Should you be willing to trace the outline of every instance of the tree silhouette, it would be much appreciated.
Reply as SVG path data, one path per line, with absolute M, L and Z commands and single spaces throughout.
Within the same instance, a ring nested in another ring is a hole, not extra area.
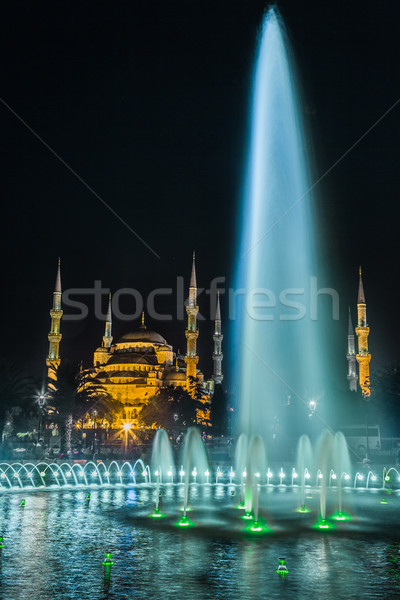
M 96 409 L 99 420 L 107 420 L 111 425 L 122 411 L 123 405 L 118 401 L 113 399 L 100 384 L 96 383 L 90 371 L 83 370 L 80 362 L 73 362 L 63 361 L 54 372 L 55 379 L 49 392 L 48 401 L 54 411 L 54 420 L 58 425 L 61 436 L 61 451 L 70 450 L 71 432 L 74 422 L 80 421 L 82 425 L 86 416 Z
M 215 387 L 211 402 L 211 413 L 212 433 L 215 435 L 226 435 L 228 431 L 228 394 L 223 389 L 222 384 L 216 384 Z
M 16 408 L 14 421 L 18 421 L 22 415 L 26 418 L 37 414 L 38 408 L 35 400 L 38 394 L 35 381 L 22 370 L 14 364 L 1 359 L 0 364 L 0 439 L 1 439 L 5 421 L 6 412 Z
M 187 391 L 181 387 L 168 386 L 159 390 L 142 409 L 139 416 L 144 425 L 151 426 L 161 427 L 171 431 L 177 431 L 183 428 L 186 428 L 196 423 L 198 410 L 202 410 L 204 406 L 197 398 L 193 398 Z

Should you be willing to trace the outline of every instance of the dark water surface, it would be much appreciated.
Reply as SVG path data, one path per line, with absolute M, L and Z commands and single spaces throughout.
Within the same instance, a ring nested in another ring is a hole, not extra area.
M 147 487 L 107 489 L 90 489 L 91 499 L 86 501 L 87 490 L 79 489 L 4 492 L 0 497 L 1 532 L 5 544 L 0 557 L 0 600 L 114 599 L 189 600 L 208 599 L 219 600 L 288 598 L 357 599 L 400 599 L 400 499 L 395 493 L 388 497 L 388 506 L 379 505 L 380 491 L 348 493 L 345 501 L 355 516 L 353 522 L 340 525 L 335 531 L 323 532 L 308 529 L 318 515 L 318 494 L 307 500 L 312 511 L 309 515 L 300 515 L 294 511 L 298 498 L 293 490 L 261 489 L 262 511 L 274 532 L 262 538 L 245 538 L 239 511 L 232 509 L 238 497 L 232 497 L 229 486 L 193 486 L 190 490 L 192 510 L 189 517 L 199 525 L 187 531 L 173 527 L 183 495 L 182 486 L 165 486 L 161 509 L 170 517 L 162 522 L 149 519 L 154 491 Z M 104 575 L 103 558 L 106 551 L 111 552 L 115 561 L 108 583 Z M 289 574 L 284 580 L 275 573 L 280 555 L 286 557 Z M 19 505 L 23 498 L 27 501 L 24 508 Z

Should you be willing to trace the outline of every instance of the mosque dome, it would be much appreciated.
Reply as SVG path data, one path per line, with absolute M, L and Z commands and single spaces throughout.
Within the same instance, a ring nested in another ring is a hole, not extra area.
M 186 375 L 185 373 L 181 371 L 176 371 L 175 369 L 170 371 L 166 374 L 163 381 L 166 383 L 181 381 L 185 383 L 186 381 Z
M 95 353 L 108 353 L 109 351 L 109 349 L 105 347 L 101 346 L 103 347 L 98 347 L 95 351 Z
M 157 332 L 145 329 L 139 329 L 141 330 L 126 333 L 119 339 L 117 343 L 121 343 L 138 342 L 151 343 L 161 345 L 166 345 L 167 343 L 165 339 Z

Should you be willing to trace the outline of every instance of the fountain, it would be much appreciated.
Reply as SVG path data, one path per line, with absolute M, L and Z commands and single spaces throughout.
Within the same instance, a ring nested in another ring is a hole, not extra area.
M 334 519 L 343 521 L 351 519 L 350 515 L 343 511 L 342 501 L 343 495 L 342 491 L 343 483 L 343 474 L 350 474 L 351 468 L 349 453 L 345 438 L 342 432 L 336 432 L 333 443 L 333 459 L 335 473 L 332 476 L 337 483 L 338 497 L 338 506 L 337 510 L 333 515 Z M 368 485 L 368 479 L 367 481 L 367 487 Z
M 0 490 L 119 487 L 147 489 L 154 495 L 155 505 L 151 517 L 163 527 L 168 525 L 169 517 L 160 511 L 160 499 L 164 488 L 183 490 L 182 516 L 173 524 L 186 529 L 195 524 L 188 519 L 190 491 L 214 489 L 217 498 L 221 487 L 228 486 L 231 499 L 240 490 L 240 508 L 248 525 L 244 531 L 255 533 L 271 532 L 262 516 L 262 510 L 270 510 L 266 491 L 282 493 L 275 511 L 279 515 L 283 504 L 290 505 L 290 497 L 284 498 L 286 490 L 295 488 L 300 496 L 300 513 L 316 512 L 315 506 L 306 507 L 307 487 L 319 498 L 319 515 L 315 527 L 322 530 L 334 527 L 333 521 L 348 521 L 350 517 L 343 509 L 343 486 L 349 486 L 351 466 L 344 434 L 323 431 L 314 451 L 307 435 L 301 435 L 298 445 L 296 465 L 267 464 L 266 447 L 273 450 L 278 436 L 298 434 L 308 422 L 308 406 L 312 401 L 314 419 L 316 408 L 315 398 L 320 396 L 327 378 L 322 357 L 328 362 L 326 343 L 322 349 L 321 336 L 326 334 L 316 304 L 318 271 L 307 147 L 290 48 L 282 21 L 276 9 L 272 8 L 265 15 L 259 37 L 253 82 L 248 156 L 242 208 L 240 253 L 237 266 L 236 289 L 243 291 L 234 326 L 234 368 L 239 401 L 238 438 L 235 456 L 235 467 L 218 464 L 210 468 L 201 436 L 196 427 L 189 428 L 184 441 L 182 461 L 177 476 L 169 435 L 163 430 L 158 430 L 155 436 L 150 466 L 139 459 L 133 465 L 128 461 L 61 463 L 0 463 Z M 205 523 L 214 512 L 212 523 L 233 525 L 232 499 L 222 515 L 207 502 Z M 377 489 L 381 481 L 371 469 L 363 485 L 364 475 L 357 470 L 352 488 Z M 395 477 L 397 483 L 400 475 L 392 466 L 383 471 L 383 488 Z M 328 496 L 338 504 L 331 519 L 327 513 Z M 86 500 L 92 504 L 91 492 L 87 492 Z M 287 572 L 284 561 L 278 571 Z M 302 523 L 313 517 L 301 516 Z
M 299 512 L 305 513 L 310 511 L 306 506 L 305 499 L 305 488 L 310 476 L 310 471 L 312 471 L 313 465 L 311 443 L 307 435 L 303 434 L 299 440 L 297 448 L 297 472 L 300 477 L 300 505 Z
M 197 479 L 197 473 L 199 473 L 200 481 L 204 481 L 204 478 L 207 477 L 206 473 L 208 470 L 208 463 L 204 445 L 199 430 L 195 427 L 190 427 L 185 437 L 183 451 L 183 463 L 184 493 L 183 516 L 177 521 L 176 525 L 180 527 L 188 527 L 194 524 L 187 518 L 189 489 L 189 483 L 192 469 L 196 472 L 195 479 Z
M 246 434 L 242 433 L 239 437 L 236 445 L 235 454 L 235 466 L 236 472 L 239 476 L 241 481 L 240 491 L 240 495 L 241 501 L 237 508 L 244 509 L 245 507 L 245 490 L 247 475 L 246 467 L 247 463 L 247 455 L 248 445 L 247 438 Z
M 283 25 L 276 9 L 272 7 L 265 16 L 260 34 L 252 94 L 249 150 L 241 222 L 241 240 L 235 288 L 242 291 L 241 302 L 235 312 L 233 350 L 239 402 L 239 434 L 260 435 L 271 443 L 276 426 L 285 434 L 300 433 L 309 416 L 307 408 L 310 398 L 320 395 L 325 379 L 322 358 L 327 352 L 321 350 L 321 314 L 316 317 L 312 288 L 317 274 L 315 239 L 310 192 L 311 185 L 305 137 L 290 50 Z M 290 417 L 285 419 L 282 408 L 290 405 Z
M 319 480 L 320 492 L 320 514 L 315 526 L 321 529 L 327 529 L 332 526 L 327 522 L 326 506 L 328 483 L 328 474 L 333 454 L 333 434 L 327 430 L 322 432 L 317 444 L 316 455 L 316 459 L 317 475 Z
M 400 490 L 399 472 L 392 466 L 385 467 L 381 476 L 369 468 L 364 474 L 362 465 L 357 471 L 350 463 L 346 442 L 341 433 L 323 432 L 314 449 L 307 436 L 301 436 L 297 448 L 297 464 L 267 463 L 264 441 L 261 436 L 255 435 L 249 438 L 244 434 L 239 437 L 236 448 L 235 473 L 229 463 L 208 465 L 204 443 L 198 430 L 194 427 L 189 429 L 185 438 L 181 462 L 181 478 L 174 482 L 175 466 L 169 440 L 165 431 L 159 431 L 154 441 L 150 466 L 139 460 L 132 464 L 126 461 L 74 463 L 0 463 L 0 488 L 2 492 L 23 490 L 24 496 L 19 502 L 21 507 L 25 507 L 25 491 L 39 492 L 44 488 L 59 491 L 74 488 L 83 492 L 82 499 L 88 505 L 96 505 L 96 489 L 135 489 L 139 493 L 147 494 L 147 502 L 143 503 L 144 510 L 136 509 L 131 518 L 147 523 L 159 521 L 165 528 L 174 525 L 186 529 L 196 525 L 206 531 L 220 530 L 226 535 L 278 533 L 289 526 L 284 514 L 309 513 L 297 518 L 298 529 L 311 528 L 329 531 L 338 526 L 357 527 L 357 518 L 352 519 L 343 509 L 343 493 L 356 502 L 367 491 L 375 504 L 374 494 L 380 489 L 388 493 L 387 485 L 390 479 L 392 495 L 396 496 Z M 243 513 L 236 512 L 235 489 L 241 493 Z M 149 519 L 147 504 L 155 497 L 156 506 Z M 330 517 L 327 509 L 328 501 L 336 509 Z M 162 513 L 158 504 L 162 493 L 165 499 Z M 188 511 L 194 509 L 195 520 L 188 519 Z M 272 529 L 266 524 L 265 513 L 272 522 Z M 384 496 L 379 502 L 386 506 L 389 501 Z M 302 505 L 299 511 L 298 504 L 299 494 Z M 227 497 L 222 506 L 221 497 Z M 292 530 L 293 521 L 289 520 Z
M 156 434 L 153 445 L 151 462 L 152 470 L 156 478 L 155 504 L 155 508 L 151 516 L 153 518 L 161 518 L 165 516 L 159 509 L 160 495 L 160 485 L 163 481 L 163 475 L 169 477 L 173 480 L 174 472 L 174 462 L 172 450 L 168 434 L 165 430 L 159 429 Z

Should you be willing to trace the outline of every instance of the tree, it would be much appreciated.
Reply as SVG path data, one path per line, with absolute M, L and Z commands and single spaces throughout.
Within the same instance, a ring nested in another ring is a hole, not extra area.
M 400 364 L 397 363 L 390 366 L 376 367 L 372 369 L 371 378 L 371 402 L 372 406 L 370 412 L 371 416 L 370 421 L 372 424 L 372 419 L 384 428 L 383 435 L 396 437 L 400 435 Z
M 148 404 L 143 407 L 140 414 L 140 418 L 146 426 L 151 426 L 162 427 L 171 431 L 177 430 L 188 427 L 196 423 L 197 419 L 197 411 L 203 409 L 203 405 L 197 398 L 193 398 L 187 391 L 181 387 L 168 386 L 159 390 L 157 394 L 150 399 Z
M 228 428 L 228 396 L 226 392 L 225 393 L 221 384 L 216 384 L 212 398 L 211 405 L 211 416 L 212 430 L 214 435 L 226 435 Z
M 111 424 L 122 410 L 122 404 L 111 397 L 102 386 L 94 381 L 90 371 L 82 370 L 81 363 L 63 361 L 54 372 L 55 380 L 49 394 L 49 403 L 54 407 L 54 419 L 60 430 L 62 451 L 71 449 L 71 435 L 73 423 L 79 420 L 83 423 L 88 414 L 96 410 L 100 420 L 105 419 Z
M 2 435 L 7 411 L 15 412 L 17 420 L 21 416 L 27 417 L 37 413 L 37 406 L 35 403 L 37 392 L 35 381 L 22 370 L 14 364 L 3 360 L 0 363 L 0 438 Z M 16 408 L 20 410 L 12 411 Z

